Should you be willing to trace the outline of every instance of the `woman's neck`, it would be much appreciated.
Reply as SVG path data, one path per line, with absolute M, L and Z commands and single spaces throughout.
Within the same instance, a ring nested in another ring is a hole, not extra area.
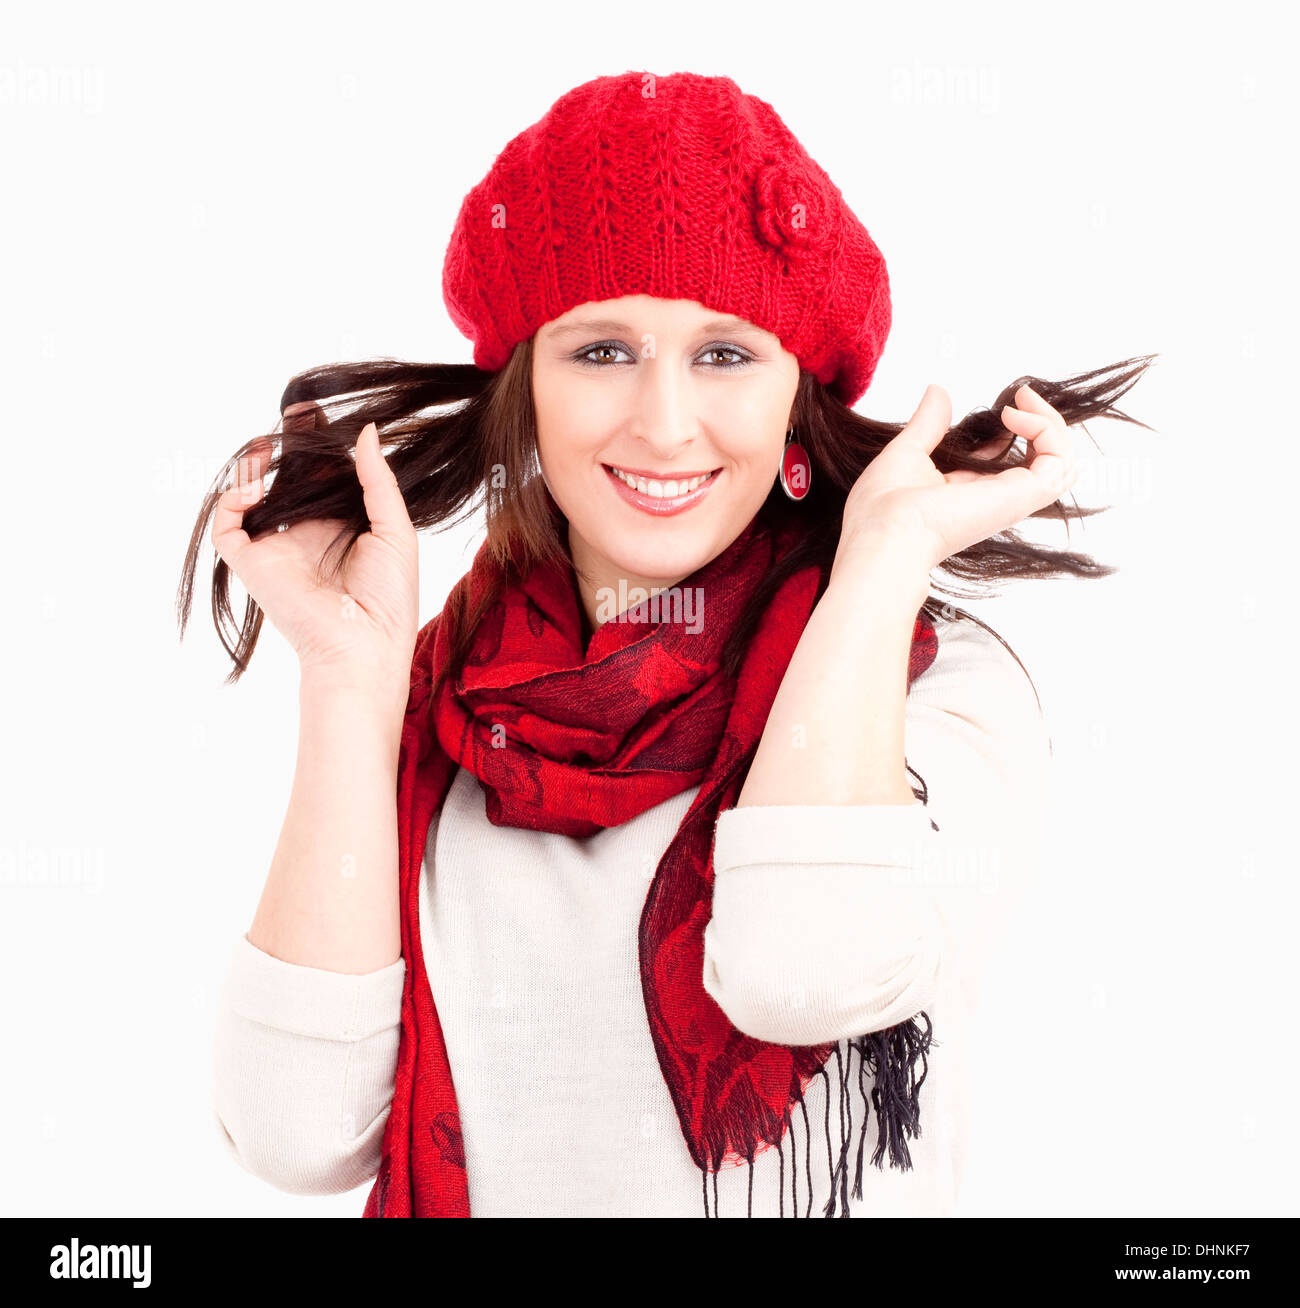
M 584 649 L 596 631 L 603 625 L 640 601 L 647 595 L 654 595 L 677 584 L 672 580 L 607 575 L 592 566 L 592 562 L 580 547 L 576 553 L 571 535 L 569 552 L 582 622 Z M 579 568 L 585 569 L 585 575 L 580 574 Z

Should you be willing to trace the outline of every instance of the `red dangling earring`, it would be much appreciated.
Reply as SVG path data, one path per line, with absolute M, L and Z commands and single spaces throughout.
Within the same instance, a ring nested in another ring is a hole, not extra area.
M 792 500 L 797 501 L 804 499 L 810 491 L 812 476 L 812 466 L 810 458 L 802 445 L 790 439 L 794 431 L 793 427 L 787 432 L 787 442 L 783 451 L 779 476 L 780 483 L 787 497 Z

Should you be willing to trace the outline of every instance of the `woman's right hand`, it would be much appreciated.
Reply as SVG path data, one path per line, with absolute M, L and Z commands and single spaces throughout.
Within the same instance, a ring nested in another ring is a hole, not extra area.
M 396 479 L 381 451 L 373 422 L 361 430 L 355 448 L 355 464 L 371 529 L 357 538 L 344 566 L 332 580 L 321 585 L 316 574 L 322 557 L 344 523 L 334 519 L 309 519 L 252 540 L 242 528 L 243 513 L 261 500 L 271 447 L 268 439 L 243 461 L 248 471 L 220 496 L 210 530 L 213 547 L 298 655 L 304 678 L 391 699 L 400 714 L 407 701 L 411 662 L 418 633 L 418 539 Z M 290 406 L 284 413 L 295 429 L 312 429 L 321 410 L 310 402 Z

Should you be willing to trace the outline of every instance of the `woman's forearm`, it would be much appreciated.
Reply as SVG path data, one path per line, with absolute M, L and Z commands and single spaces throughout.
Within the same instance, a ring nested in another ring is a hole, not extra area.
M 928 591 L 928 572 L 893 558 L 885 548 L 838 561 L 831 580 L 809 618 L 781 684 L 736 806 L 911 804 L 914 799 L 904 762 L 904 723 L 908 663 L 916 616 Z
M 288 809 L 248 939 L 254 946 L 284 961 L 335 972 L 360 974 L 386 967 L 400 958 L 396 781 L 402 718 L 395 705 L 355 690 L 328 685 L 305 674 L 299 691 L 300 719 L 297 763 Z

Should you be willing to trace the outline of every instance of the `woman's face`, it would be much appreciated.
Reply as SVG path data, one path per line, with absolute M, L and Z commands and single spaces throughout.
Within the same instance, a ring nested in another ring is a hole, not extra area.
M 539 462 L 549 490 L 569 522 L 569 546 L 589 620 L 596 626 L 597 589 L 641 586 L 651 590 L 675 584 L 718 555 L 738 536 L 764 502 L 777 477 L 799 377 L 799 363 L 771 333 L 696 302 L 635 295 L 580 305 L 540 328 L 534 341 L 532 381 L 537 422 Z M 642 494 L 618 481 L 611 468 L 658 483 Z M 689 483 L 703 474 L 711 477 L 701 490 L 689 491 Z M 655 498 L 654 492 L 673 491 L 676 482 L 676 499 Z

